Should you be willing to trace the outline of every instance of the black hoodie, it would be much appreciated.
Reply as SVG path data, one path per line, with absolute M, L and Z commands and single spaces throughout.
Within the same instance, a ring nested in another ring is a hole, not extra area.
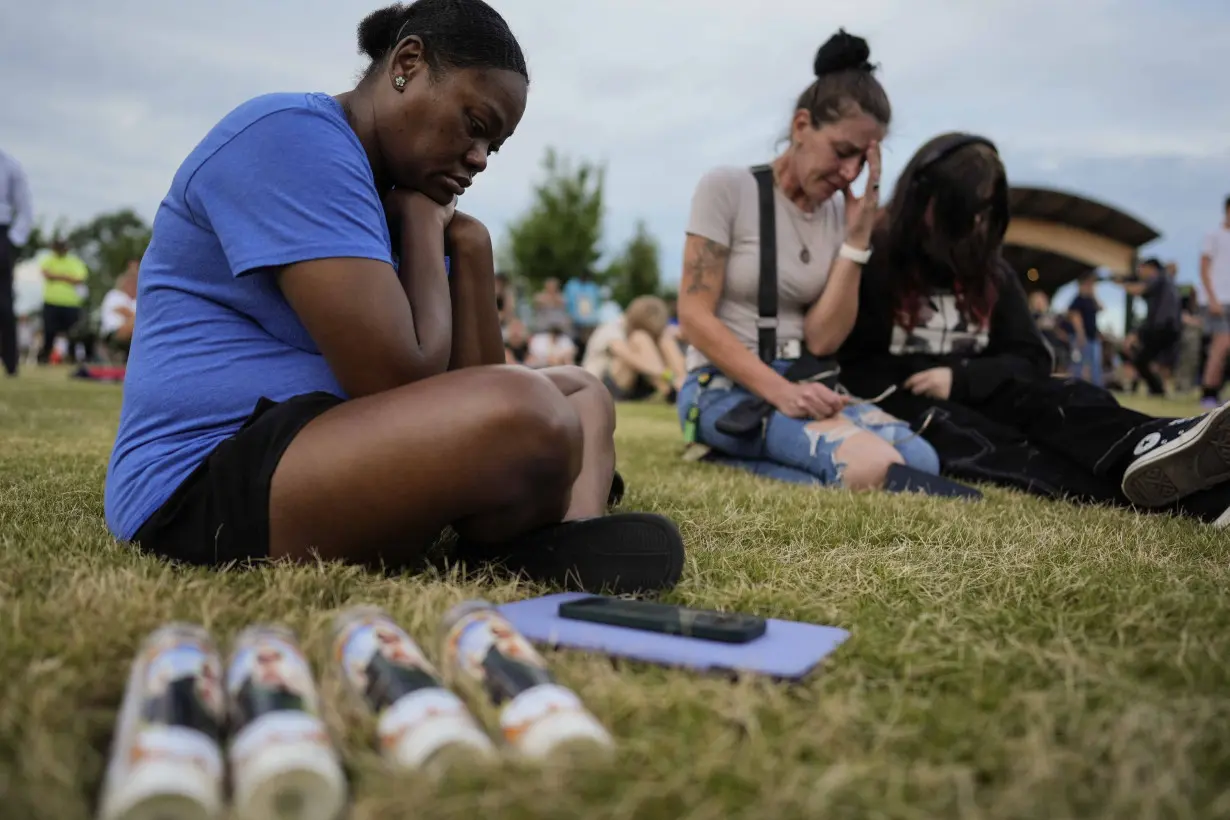
M 935 367 L 951 367 L 953 374 L 950 401 L 975 406 L 1008 378 L 1037 379 L 1050 377 L 1054 359 L 1034 321 L 1019 276 L 1001 256 L 997 268 L 997 297 L 987 329 L 972 328 L 957 312 L 950 278 L 933 271 L 930 277 L 931 289 L 917 327 L 910 333 L 895 321 L 885 253 L 873 254 L 862 274 L 857 322 L 837 355 L 841 368 L 840 382 L 857 397 L 872 398 L 894 385 L 900 389 L 909 375 Z

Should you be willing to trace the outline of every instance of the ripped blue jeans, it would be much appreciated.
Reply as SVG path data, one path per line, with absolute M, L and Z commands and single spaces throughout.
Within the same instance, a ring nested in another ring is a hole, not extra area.
M 836 452 L 842 441 L 830 440 L 809 426 L 809 420 L 792 418 L 774 410 L 762 434 L 742 438 L 723 434 L 715 428 L 715 421 L 753 394 L 728 380 L 714 367 L 704 367 L 690 371 L 678 396 L 677 407 L 681 424 L 685 424 L 688 411 L 695 404 L 699 413 L 695 440 L 713 449 L 706 461 L 740 468 L 765 477 L 801 484 L 840 486 L 844 465 L 837 460 Z M 873 404 L 859 404 L 844 408 L 840 415 L 856 426 L 892 444 L 908 466 L 932 474 L 939 474 L 939 456 L 927 441 L 914 433 L 906 423 L 890 416 Z M 790 361 L 775 361 L 772 366 L 780 374 L 790 366 Z M 702 372 L 710 375 L 709 385 L 702 387 L 699 382 Z

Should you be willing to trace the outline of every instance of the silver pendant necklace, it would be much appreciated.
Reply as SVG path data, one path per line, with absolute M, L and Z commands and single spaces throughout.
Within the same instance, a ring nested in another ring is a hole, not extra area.
M 809 249 L 797 224 L 793 213 L 788 209 L 788 218 L 800 243 L 801 249 L 799 255 L 800 261 L 805 265 L 810 263 L 811 259 L 811 255 Z
M 782 188 L 779 180 L 776 168 L 774 168 L 774 179 L 777 184 L 778 189 L 781 190 L 788 203 L 787 212 L 788 219 L 799 241 L 801 248 L 799 255 L 800 261 L 805 265 L 810 264 L 811 260 L 811 256 L 810 251 L 796 222 L 792 209 L 793 204 Z

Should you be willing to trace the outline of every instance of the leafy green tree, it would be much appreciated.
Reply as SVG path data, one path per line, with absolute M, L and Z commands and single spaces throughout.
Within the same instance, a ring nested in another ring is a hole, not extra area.
M 83 259 L 90 271 L 89 286 L 91 304 L 98 304 L 106 292 L 112 287 L 117 276 L 122 273 L 130 259 L 139 259 L 144 253 L 150 241 L 152 228 L 130 208 L 99 215 L 69 232 L 66 238 L 69 247 Z
M 635 232 L 620 254 L 608 267 L 604 278 L 611 288 L 613 299 L 622 307 L 626 307 L 634 298 L 644 295 L 661 295 L 660 270 L 660 249 L 657 241 L 643 222 L 638 222 Z
M 583 161 L 575 165 L 559 156 L 554 149 L 548 149 L 542 165 L 546 178 L 535 187 L 533 201 L 529 210 L 509 227 L 507 244 L 501 248 L 499 257 L 505 271 L 516 281 L 531 292 L 538 289 L 548 278 L 558 278 L 561 283 L 583 271 L 595 272 L 595 279 L 602 279 L 595 266 L 601 255 L 602 223 L 604 214 L 603 198 L 605 171 L 603 167 Z

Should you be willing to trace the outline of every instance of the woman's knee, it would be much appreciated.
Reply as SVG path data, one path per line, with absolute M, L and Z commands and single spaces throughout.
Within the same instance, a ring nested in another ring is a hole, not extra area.
M 940 468 L 939 457 L 932 445 L 912 430 L 908 424 L 877 407 L 863 407 L 855 422 L 863 429 L 887 442 L 901 455 L 904 464 L 920 471 L 938 475 Z
M 562 494 L 564 499 L 580 471 L 583 443 L 582 421 L 576 410 L 553 380 L 536 371 L 520 368 L 510 368 L 492 376 L 487 406 L 491 408 L 488 441 L 499 441 L 499 454 L 491 454 L 503 460 L 498 471 L 507 474 L 510 491 L 516 494 Z
M 941 463 L 937 452 L 932 445 L 919 435 L 909 439 L 895 443 L 895 448 L 902 457 L 906 465 L 914 469 L 937 476 L 941 469 Z
M 884 485 L 889 468 L 895 464 L 905 464 L 906 460 L 902 453 L 886 441 L 871 433 L 861 431 L 846 437 L 834 451 L 834 461 L 839 465 L 840 486 L 853 490 L 877 489 Z
M 609 391 L 602 381 L 580 366 L 561 366 L 543 369 L 538 372 L 546 376 L 556 387 L 562 396 L 571 397 L 574 410 L 580 415 L 582 425 L 587 429 L 607 429 L 613 437 L 615 427 L 616 411 L 614 400 Z

